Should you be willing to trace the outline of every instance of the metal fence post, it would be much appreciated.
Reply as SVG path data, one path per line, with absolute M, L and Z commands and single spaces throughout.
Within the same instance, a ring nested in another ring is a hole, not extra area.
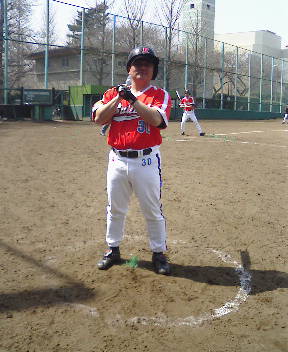
M 248 54 L 248 104 L 247 108 L 249 112 L 250 111 L 251 95 L 251 54 L 252 56 L 251 52 L 249 53 Z
M 204 46 L 204 62 L 203 79 L 203 93 L 202 108 L 205 109 L 206 105 L 206 79 L 207 61 L 207 37 L 205 37 Z
M 143 21 L 141 21 L 140 32 L 140 45 L 143 46 Z
M 262 89 L 263 73 L 263 54 L 261 54 L 261 59 L 260 68 L 261 72 L 260 73 L 260 79 L 259 96 L 259 112 L 262 112 Z
M 188 89 L 188 46 L 189 48 L 188 41 L 188 35 L 186 32 L 186 39 L 185 56 L 185 72 L 184 83 L 185 89 Z
M 81 32 L 81 36 L 80 59 L 80 84 L 82 87 L 83 83 L 83 75 L 84 57 L 84 35 L 85 29 L 84 31 L 85 25 L 84 27 L 85 21 L 85 8 L 82 8 L 82 17 Z
M 280 86 L 280 96 L 279 109 L 279 113 L 283 112 L 282 111 L 282 107 L 283 91 L 283 76 L 284 66 L 284 62 L 285 61 L 281 60 L 281 71 Z
M 270 112 L 272 112 L 273 108 L 273 84 L 274 68 L 274 57 L 272 57 L 271 62 L 271 69 L 270 86 Z
M 8 30 L 8 4 L 7 0 L 4 0 L 4 31 L 5 35 L 4 44 L 4 49 L 5 53 L 4 58 L 4 104 L 8 104 L 8 88 L 9 83 L 8 76 L 8 68 L 9 56 L 8 54 L 9 50 L 9 46 L 8 35 L 9 37 Z
M 236 48 L 236 55 L 235 72 L 235 77 L 234 86 L 235 84 L 234 91 L 234 111 L 238 110 L 237 109 L 237 88 L 238 72 L 239 56 L 239 49 L 237 45 Z
M 220 108 L 222 111 L 223 107 L 223 88 L 224 72 L 224 54 L 225 46 L 224 42 L 222 42 L 221 59 L 221 76 L 220 80 L 221 88 L 221 95 Z
M 167 27 L 165 27 L 165 49 L 164 66 L 164 71 L 163 78 L 164 82 L 163 83 L 164 89 L 167 89 L 167 55 L 168 57 L 167 53 L 168 47 L 167 49 L 168 43 L 167 35 L 168 37 L 167 31 Z
M 112 42 L 112 57 L 111 78 L 111 85 L 114 86 L 114 82 L 115 78 L 114 79 L 115 62 L 115 42 L 116 24 L 116 15 L 113 15 L 113 25 Z
M 46 90 L 48 87 L 48 75 L 49 59 L 48 54 L 49 56 L 49 40 L 50 42 L 49 33 L 49 4 L 50 6 L 49 1 L 51 0 L 46 0 L 46 37 L 45 56 L 45 67 L 44 86 Z

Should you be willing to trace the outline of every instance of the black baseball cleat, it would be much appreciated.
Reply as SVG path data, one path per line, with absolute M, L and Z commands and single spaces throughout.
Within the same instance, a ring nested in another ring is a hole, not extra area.
M 121 259 L 119 247 L 110 247 L 104 254 L 103 258 L 99 261 L 97 265 L 99 270 L 105 270 L 109 268 L 115 264 L 119 264 L 121 261 Z
M 200 135 L 201 136 L 205 136 L 205 132 L 201 132 Z
M 168 275 L 171 273 L 170 265 L 167 260 L 166 256 L 161 252 L 159 253 L 153 252 L 152 259 L 152 263 L 157 274 Z
M 182 132 L 181 135 L 185 135 L 185 132 Z

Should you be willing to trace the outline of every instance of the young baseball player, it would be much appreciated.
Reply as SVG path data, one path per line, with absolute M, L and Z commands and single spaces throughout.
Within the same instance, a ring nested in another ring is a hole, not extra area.
M 288 123 L 288 105 L 286 105 L 284 116 L 282 123 L 283 124 Z
M 194 111 L 195 109 L 195 104 L 194 99 L 190 94 L 189 90 L 185 90 L 185 96 L 181 101 L 179 105 L 181 107 L 184 109 L 181 122 L 181 135 L 185 135 L 185 126 L 187 121 L 190 120 L 194 122 L 200 136 L 204 136 L 205 134 L 202 130 L 200 125 L 197 119 Z
M 111 147 L 107 175 L 107 192 L 108 196 L 106 241 L 109 247 L 98 264 L 98 269 L 107 269 L 121 260 L 119 247 L 123 237 L 125 219 L 131 195 L 134 191 L 147 223 L 150 247 L 152 251 L 152 262 L 157 273 L 166 275 L 170 273 L 170 266 L 164 253 L 166 249 L 166 228 L 165 219 L 162 212 L 161 197 L 161 157 L 159 148 L 162 142 L 161 129 L 167 128 L 171 107 L 171 99 L 169 94 L 164 90 L 150 84 L 157 77 L 159 60 L 151 48 L 139 47 L 132 50 L 128 56 L 127 71 L 131 77 L 131 86 L 121 85 L 111 88 L 105 92 L 102 101 L 102 105 L 97 105 L 95 120 L 98 125 L 110 124 L 108 143 Z

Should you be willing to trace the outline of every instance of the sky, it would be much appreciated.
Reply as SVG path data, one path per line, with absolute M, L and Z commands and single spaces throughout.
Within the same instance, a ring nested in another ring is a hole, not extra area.
M 282 38 L 282 49 L 288 44 L 288 0 L 276 0 L 272 1 L 264 0 L 215 0 L 215 33 L 219 34 L 224 33 L 246 32 L 248 31 L 267 30 L 272 31 Z M 59 38 L 64 41 L 67 24 L 73 22 L 73 16 L 76 12 L 77 8 L 50 1 L 51 5 L 56 13 L 57 29 Z M 35 0 L 36 7 L 34 5 L 33 21 L 35 26 L 39 26 L 39 18 L 41 18 L 41 11 L 46 4 L 46 0 Z M 87 7 L 95 5 L 95 0 L 63 0 L 64 2 Z M 154 11 L 147 12 L 145 20 L 155 23 Z M 156 0 L 146 0 L 148 3 L 147 10 L 153 8 L 153 4 Z M 121 10 L 117 9 L 111 12 L 117 14 L 121 14 Z M 121 0 L 114 0 L 115 5 Z M 148 5 L 151 1 L 151 6 Z

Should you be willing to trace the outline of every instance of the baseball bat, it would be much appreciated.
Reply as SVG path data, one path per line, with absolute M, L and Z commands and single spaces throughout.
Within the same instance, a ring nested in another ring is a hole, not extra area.
M 180 102 L 181 100 L 181 98 L 179 93 L 176 89 L 176 94 L 179 100 Z

